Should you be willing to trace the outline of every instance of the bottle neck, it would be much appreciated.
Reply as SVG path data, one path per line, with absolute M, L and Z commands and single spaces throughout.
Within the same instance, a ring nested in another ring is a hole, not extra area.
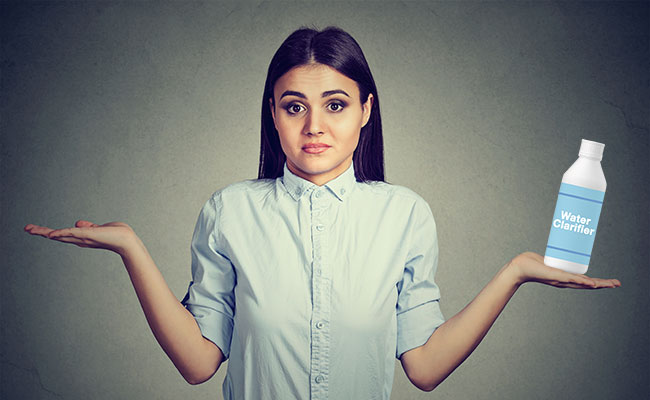
M 581 155 L 579 155 L 579 159 L 588 160 L 586 161 L 596 162 L 600 163 L 602 159 L 595 156 Z
M 585 156 L 580 156 L 568 170 L 567 170 L 563 176 L 562 182 L 585 187 L 596 190 L 605 191 L 606 187 L 606 180 L 602 168 L 600 160 L 598 158 Z

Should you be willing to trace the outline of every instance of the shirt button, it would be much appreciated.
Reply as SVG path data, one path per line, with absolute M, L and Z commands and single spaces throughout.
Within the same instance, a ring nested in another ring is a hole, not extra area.
M 322 231 L 324 230 L 324 226 L 320 224 L 316 226 L 316 228 L 318 231 Z
M 315 381 L 317 383 L 321 383 L 324 379 L 325 378 L 321 375 L 317 375 L 319 376 L 316 376 Z
M 321 321 L 319 321 L 316 325 L 316 326 L 318 329 L 322 329 L 324 327 L 324 323 Z
M 321 269 L 320 268 L 316 270 L 317 275 L 320 276 L 321 274 Z
M 340 193 L 342 195 L 346 194 L 345 193 L 345 189 L 343 188 L 341 188 Z
M 322 192 L 320 191 L 319 191 L 315 193 L 315 195 L 318 199 L 319 198 L 322 196 Z

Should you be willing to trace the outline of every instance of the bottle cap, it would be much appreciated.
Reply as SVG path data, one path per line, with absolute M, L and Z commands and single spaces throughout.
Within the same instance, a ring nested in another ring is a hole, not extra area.
M 579 156 L 584 156 L 597 159 L 602 161 L 602 157 L 604 150 L 605 144 L 597 142 L 584 139 L 582 139 L 580 148 L 579 152 Z

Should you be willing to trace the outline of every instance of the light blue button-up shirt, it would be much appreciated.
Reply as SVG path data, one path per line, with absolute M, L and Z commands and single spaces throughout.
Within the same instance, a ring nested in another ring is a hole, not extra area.
M 226 400 L 352 399 L 390 399 L 396 359 L 406 351 L 424 344 L 444 319 L 439 307 L 440 291 L 434 280 L 438 259 L 438 245 L 435 222 L 428 204 L 414 192 L 406 188 L 381 182 L 363 183 L 356 181 L 352 166 L 337 178 L 320 187 L 291 173 L 285 165 L 284 176 L 276 179 L 252 180 L 232 184 L 214 193 L 201 210 L 192 241 L 192 281 L 183 303 L 194 316 L 204 337 L 216 344 L 229 361 L 222 394 Z

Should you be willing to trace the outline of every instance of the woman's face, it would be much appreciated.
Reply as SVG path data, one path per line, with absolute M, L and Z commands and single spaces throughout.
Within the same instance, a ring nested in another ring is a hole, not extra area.
M 274 89 L 274 97 L 270 104 L 275 126 L 278 132 L 282 150 L 286 156 L 288 169 L 293 173 L 320 186 L 335 178 L 345 171 L 352 162 L 353 153 L 357 146 L 361 129 L 369 120 L 373 97 L 370 93 L 367 100 L 362 106 L 358 87 L 356 82 L 330 67 L 322 64 L 311 64 L 292 68 L 277 80 Z

